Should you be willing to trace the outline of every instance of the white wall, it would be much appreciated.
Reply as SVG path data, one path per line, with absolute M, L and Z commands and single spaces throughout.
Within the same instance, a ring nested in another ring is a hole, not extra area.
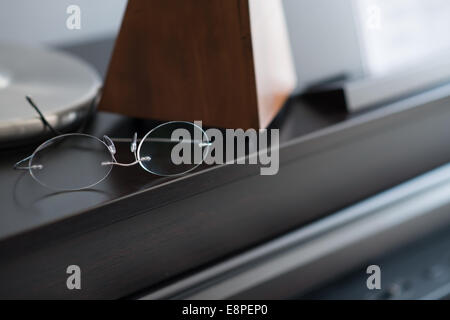
M 361 63 L 359 53 L 359 49 L 352 13 L 351 0 L 283 0 L 287 19 L 300 88 L 308 84 L 340 73 L 361 71 Z M 120 25 L 122 15 L 126 4 L 126 0 L 0 0 L 0 41 L 7 40 L 35 44 L 58 45 L 98 38 L 104 35 L 116 33 Z M 82 12 L 82 30 L 67 30 L 66 25 L 66 7 L 71 4 L 80 5 Z
M 450 0 L 355 0 L 356 8 L 360 18 L 363 55 L 368 73 L 375 75 L 389 73 L 396 70 L 400 71 L 423 64 L 427 65 L 438 59 L 448 60 L 450 53 L 450 38 L 447 33 L 450 28 Z
M 352 0 L 284 0 L 285 12 L 291 39 L 291 44 L 296 65 L 300 88 L 317 81 L 343 73 L 362 73 L 362 64 L 360 56 L 360 50 L 353 11 Z
M 57 45 L 93 39 L 109 34 L 117 32 L 120 25 L 127 0 L 0 0 L 0 41 L 12 41 L 30 44 L 36 44 Z M 68 30 L 66 26 L 67 15 L 66 10 L 69 5 L 78 5 L 81 9 L 81 30 Z

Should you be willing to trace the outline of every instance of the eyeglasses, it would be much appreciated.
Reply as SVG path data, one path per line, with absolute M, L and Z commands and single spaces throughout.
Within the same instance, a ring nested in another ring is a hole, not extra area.
M 31 155 L 15 164 L 14 168 L 20 170 L 28 170 L 31 176 L 40 184 L 50 189 L 64 191 L 73 191 L 91 188 L 106 179 L 114 166 L 128 167 L 139 165 L 146 171 L 159 176 L 176 176 L 185 174 L 195 169 L 203 162 L 207 155 L 211 144 L 205 131 L 198 125 L 190 122 L 176 121 L 163 123 L 150 131 L 139 141 L 136 132 L 131 140 L 130 150 L 134 157 L 134 162 L 128 163 L 121 163 L 116 160 L 116 148 L 112 138 L 105 136 L 101 139 L 91 135 L 80 133 L 59 134 L 48 122 L 31 99 L 27 97 L 28 101 L 38 113 L 45 126 L 58 135 L 42 143 Z

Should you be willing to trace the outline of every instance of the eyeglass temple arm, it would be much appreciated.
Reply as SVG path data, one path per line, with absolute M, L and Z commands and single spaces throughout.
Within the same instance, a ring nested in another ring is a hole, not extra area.
M 43 114 L 34 102 L 33 100 L 30 96 L 26 95 L 25 98 L 32 108 L 36 111 L 44 125 L 55 135 L 55 136 L 63 134 L 62 133 L 55 129 L 47 120 Z M 24 163 L 30 160 L 32 156 L 28 156 L 28 157 L 22 160 L 21 160 L 14 164 L 13 169 L 18 170 L 43 169 L 43 165 L 24 166 L 20 166 Z M 93 103 L 96 103 L 96 99 L 97 101 L 100 94 L 101 90 L 100 88 L 96 98 Z
M 133 136 L 132 141 L 130 146 L 130 150 L 134 155 L 136 161 L 138 160 L 137 153 L 137 133 L 135 132 Z
M 164 142 L 171 143 L 178 142 L 180 141 L 176 140 L 160 138 L 161 139 L 147 139 L 146 141 L 150 142 L 155 141 L 160 142 Z M 125 138 L 111 138 L 112 141 L 120 143 L 133 142 L 133 139 Z M 210 146 L 214 143 L 210 142 L 199 142 L 198 145 L 200 147 L 205 147 Z M 184 141 L 184 143 L 192 143 L 192 141 L 190 140 L 188 141 Z M 137 139 L 137 141 L 142 141 L 141 139 Z
M 54 128 L 48 121 L 30 96 L 26 95 L 25 97 L 27 101 L 35 111 L 36 111 L 44 125 L 46 127 L 51 131 L 53 135 L 58 136 L 56 135 L 61 135 L 62 133 Z M 101 86 L 98 90 L 96 95 L 94 99 L 93 99 L 88 111 L 88 114 L 92 113 L 95 109 L 95 108 L 99 101 L 101 94 L 102 90 Z M 88 115 L 87 115 L 84 122 L 81 126 L 82 131 L 86 124 L 87 123 Z
M 114 162 L 102 162 L 102 165 L 112 165 L 126 167 L 130 167 L 138 164 L 143 161 L 151 161 L 151 157 L 150 156 L 144 157 L 139 159 L 137 153 L 137 133 L 135 133 L 132 139 L 124 139 L 114 138 L 112 139 L 108 137 L 105 138 L 109 139 L 113 144 L 113 141 L 124 142 L 131 141 L 130 150 L 134 155 L 135 157 L 135 162 L 127 164 L 119 163 L 115 160 L 114 156 L 115 152 L 115 146 L 114 149 L 113 158 Z M 198 144 L 201 147 L 211 146 L 213 144 L 210 142 L 202 142 Z M 174 142 L 170 139 L 162 139 L 167 141 L 164 142 Z
M 44 167 L 41 165 L 26 166 L 20 166 L 24 163 L 28 161 L 33 157 L 31 156 L 26 157 L 28 158 L 23 159 L 16 163 L 15 163 L 13 168 L 16 170 L 24 170 L 37 169 L 41 169 Z
M 61 132 L 60 132 L 54 128 L 53 127 L 47 120 L 40 110 L 34 102 L 31 97 L 27 95 L 25 98 L 32 107 L 38 114 L 41 120 L 46 127 L 55 135 L 61 135 Z

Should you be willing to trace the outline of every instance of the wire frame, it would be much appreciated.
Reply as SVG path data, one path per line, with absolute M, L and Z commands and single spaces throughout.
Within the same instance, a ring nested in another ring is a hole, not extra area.
M 135 161 L 131 163 L 120 163 L 115 159 L 116 149 L 113 140 L 106 136 L 102 140 L 94 136 L 82 133 L 61 134 L 53 128 L 31 98 L 27 96 L 27 100 L 31 106 L 38 114 L 45 126 L 56 136 L 44 142 L 28 157 L 16 163 L 13 169 L 28 170 L 31 176 L 40 184 L 50 189 L 62 191 L 74 191 L 92 188 L 107 178 L 114 166 L 130 167 L 139 164 L 145 171 L 161 176 L 178 176 L 194 170 L 203 163 L 209 151 L 210 143 L 206 132 L 198 125 L 190 122 L 178 121 L 167 122 L 158 126 L 147 133 L 138 145 L 136 132 L 131 140 L 130 150 L 134 155 Z M 183 159 L 188 161 L 178 163 L 173 159 L 178 155 L 174 151 L 175 147 L 181 145 L 180 153 Z M 27 162 L 29 166 L 22 166 Z

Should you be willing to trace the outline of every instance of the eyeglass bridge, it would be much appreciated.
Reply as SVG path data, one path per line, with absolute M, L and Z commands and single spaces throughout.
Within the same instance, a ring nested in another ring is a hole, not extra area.
M 148 156 L 137 160 L 131 163 L 126 164 L 117 162 L 116 161 L 110 162 L 106 162 L 106 161 L 101 163 L 102 166 L 115 165 L 115 166 L 128 167 L 134 166 L 138 164 L 143 161 L 145 162 L 147 161 L 151 161 L 151 157 L 149 156 Z

